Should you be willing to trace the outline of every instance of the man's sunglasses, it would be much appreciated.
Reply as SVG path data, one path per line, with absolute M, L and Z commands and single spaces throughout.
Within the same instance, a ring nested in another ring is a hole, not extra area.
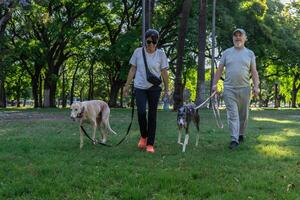
M 146 41 L 149 46 L 151 43 L 155 45 L 156 44 L 158 43 L 155 41 L 148 40 Z

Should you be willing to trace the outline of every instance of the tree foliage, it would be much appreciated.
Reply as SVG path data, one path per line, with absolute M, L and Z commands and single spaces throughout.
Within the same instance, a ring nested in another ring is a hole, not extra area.
M 142 0 L 124 0 L 120 1 L 50 0 L 25 0 L 19 1 L 7 0 L 0 2 L 0 51 L 0 105 L 5 106 L 4 102 L 20 99 L 33 99 L 36 107 L 57 105 L 56 101 L 68 99 L 71 103 L 74 98 L 86 99 L 91 98 L 100 98 L 109 102 L 111 106 L 119 106 L 122 98 L 121 91 L 126 79 L 129 68 L 129 60 L 135 48 L 141 45 L 142 15 Z M 257 66 L 261 80 L 261 92 L 260 99 L 261 105 L 265 105 L 277 98 L 295 108 L 300 102 L 300 72 L 299 67 L 300 43 L 299 0 L 283 6 L 279 0 L 244 0 L 238 1 L 225 0 L 217 1 L 216 16 L 216 34 L 218 53 L 218 59 L 224 50 L 232 45 L 232 31 L 239 26 L 247 31 L 248 39 L 247 46 L 254 51 L 257 57 Z M 178 35 L 180 28 L 181 11 L 184 0 L 171 1 L 167 0 L 152 1 L 154 8 L 152 23 L 152 27 L 158 29 L 160 33 L 159 47 L 164 49 L 170 61 L 170 69 L 171 85 L 174 83 L 178 58 L 182 59 L 182 87 L 190 89 L 194 101 L 195 95 L 195 81 L 199 50 L 198 40 L 199 1 L 193 0 L 190 14 L 185 19 L 188 28 L 185 36 L 179 39 Z M 212 1 L 207 1 L 206 18 L 206 46 L 205 51 L 206 65 L 210 65 Z M 177 47 L 183 39 L 185 43 L 184 54 Z M 279 97 L 274 89 L 275 82 L 279 84 Z M 209 87 L 209 77 L 205 76 L 205 83 Z

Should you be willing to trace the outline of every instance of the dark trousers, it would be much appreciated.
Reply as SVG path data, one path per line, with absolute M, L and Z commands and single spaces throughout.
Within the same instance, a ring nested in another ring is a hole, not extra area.
M 155 140 L 156 127 L 157 109 L 159 99 L 161 92 L 161 88 L 158 86 L 154 86 L 146 90 L 135 88 L 136 103 L 138 115 L 138 120 L 140 129 L 141 137 L 146 138 L 147 136 L 147 145 L 153 145 Z M 146 105 L 148 102 L 148 119 L 147 121 L 146 114 L 147 114 L 146 109 Z

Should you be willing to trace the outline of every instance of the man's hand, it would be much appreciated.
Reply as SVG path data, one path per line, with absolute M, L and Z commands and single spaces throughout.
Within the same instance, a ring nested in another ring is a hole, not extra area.
M 253 96 L 254 98 L 258 97 L 260 91 L 258 87 L 253 87 Z
M 213 85 L 212 88 L 212 92 L 216 91 L 217 93 L 218 95 L 219 93 L 217 89 L 217 85 Z

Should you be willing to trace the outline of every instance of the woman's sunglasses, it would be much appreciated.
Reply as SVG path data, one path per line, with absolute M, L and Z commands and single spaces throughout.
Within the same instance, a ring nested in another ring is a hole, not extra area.
M 149 46 L 151 43 L 155 45 L 158 43 L 155 41 L 148 40 L 146 41 Z

